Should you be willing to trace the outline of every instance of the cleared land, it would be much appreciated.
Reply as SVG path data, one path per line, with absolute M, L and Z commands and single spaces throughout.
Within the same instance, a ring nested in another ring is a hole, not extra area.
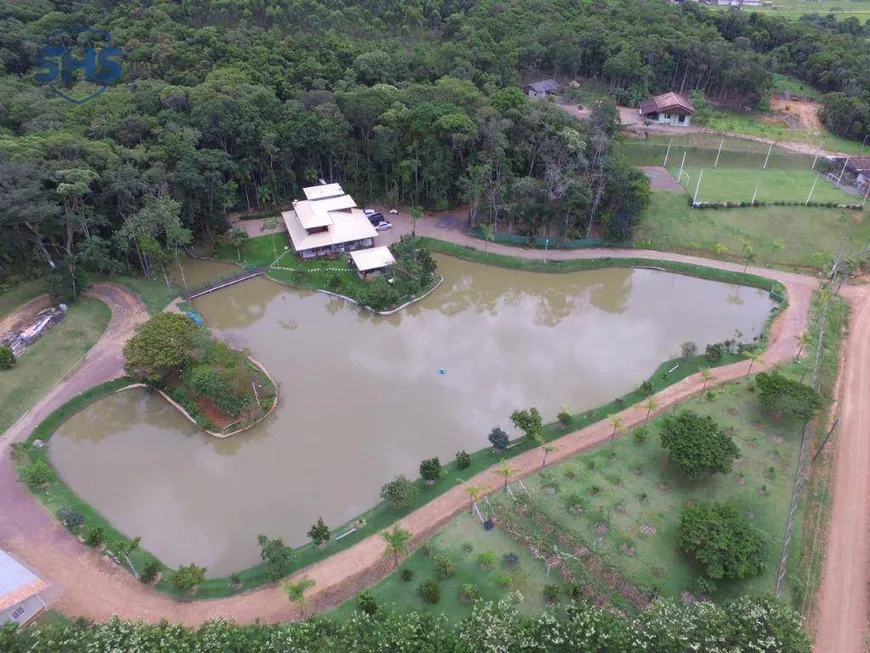
M 752 201 L 757 186 L 756 200 L 760 202 L 806 202 L 812 189 L 812 202 L 845 204 L 860 203 L 861 197 L 848 194 L 822 177 L 816 182 L 816 174 L 808 170 L 716 168 L 685 167 L 679 181 L 687 191 L 694 197 L 700 177 L 700 187 L 696 198 L 698 202 Z M 672 167 L 668 169 L 675 178 L 679 173 L 679 167 Z
M 0 294 L 0 319 L 31 300 L 45 293 L 45 283 L 41 280 L 33 280 L 18 285 Z
M 635 240 L 636 247 L 669 251 L 691 251 L 713 256 L 717 242 L 727 248 L 724 257 L 740 260 L 743 242 L 747 240 L 756 256 L 755 264 L 763 266 L 769 263 L 786 266 L 819 268 L 834 257 L 846 236 L 851 248 L 870 240 L 870 224 L 866 212 L 824 208 L 776 206 L 742 209 L 704 210 L 690 209 L 687 194 L 653 191 L 650 205 L 641 217 Z M 775 241 L 783 246 L 777 249 L 774 245 Z
M 0 432 L 4 431 L 29 409 L 65 375 L 99 339 L 109 323 L 111 311 L 102 301 L 84 296 L 75 304 L 70 306 L 66 317 L 22 354 L 16 366 L 10 370 L 0 371 Z

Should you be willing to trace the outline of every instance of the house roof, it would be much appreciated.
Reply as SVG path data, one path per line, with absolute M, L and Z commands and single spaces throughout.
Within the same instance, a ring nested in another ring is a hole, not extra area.
M 6 553 L 0 550 L 0 613 L 26 600 L 42 591 L 47 587 L 47 583 L 38 577 Z
M 351 258 L 359 271 L 364 272 L 380 269 L 386 267 L 395 263 L 395 259 L 387 246 L 381 246 L 361 250 L 357 250 L 350 253 Z
M 858 157 L 851 157 L 849 160 L 849 167 L 859 172 L 870 171 L 870 156 L 860 156 Z
M 308 234 L 302 225 L 296 210 L 283 212 L 282 216 L 293 244 L 294 250 L 298 252 L 376 237 L 378 233 L 362 210 L 354 208 L 349 211 L 337 211 L 329 212 L 330 224 L 324 225 L 328 230 L 313 234 Z M 296 202 L 294 208 L 304 204 L 304 202 Z
M 346 195 L 339 184 L 332 184 L 328 185 L 312 187 L 303 189 L 309 200 L 293 201 L 294 209 L 301 224 L 304 229 L 309 229 L 326 226 L 333 224 L 334 218 L 331 214 L 336 211 L 344 211 L 356 207 L 356 203 L 351 196 Z M 310 199 L 318 194 L 321 189 L 328 189 L 322 192 L 330 194 L 321 198 Z
M 641 115 L 646 115 L 652 113 L 658 113 L 670 111 L 679 111 L 690 115 L 694 113 L 695 109 L 688 99 L 673 92 L 669 92 L 664 94 L 649 98 L 640 103 L 639 107 Z
M 334 183 L 330 184 L 323 184 L 315 186 L 303 188 L 303 191 L 307 200 L 317 200 L 344 194 L 344 192 L 339 183 Z
M 558 83 L 554 79 L 549 79 L 527 85 L 526 88 L 530 88 L 537 93 L 554 93 L 558 91 L 559 87 Z

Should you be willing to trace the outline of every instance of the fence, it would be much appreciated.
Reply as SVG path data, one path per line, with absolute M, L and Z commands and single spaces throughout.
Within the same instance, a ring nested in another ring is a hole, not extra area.
M 481 229 L 474 228 L 467 231 L 467 235 L 492 242 L 513 246 L 542 249 L 576 249 L 605 247 L 609 245 L 604 239 L 596 238 L 573 240 L 564 239 L 560 237 L 545 238 L 503 234 L 495 234 L 491 239 L 486 239 Z
M 638 166 L 663 166 L 666 160 L 669 167 L 679 167 L 685 153 L 686 165 L 697 168 L 748 168 L 767 169 L 796 170 L 812 170 L 815 156 L 792 151 L 776 145 L 740 139 L 717 137 L 698 133 L 693 139 L 680 136 L 671 139 L 664 137 L 651 137 L 647 140 L 630 140 L 622 143 L 619 148 L 631 164 Z

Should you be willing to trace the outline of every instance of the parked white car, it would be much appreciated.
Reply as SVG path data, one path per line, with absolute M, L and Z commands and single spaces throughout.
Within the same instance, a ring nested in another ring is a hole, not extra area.
M 392 215 L 398 215 L 399 213 L 399 211 L 397 209 L 393 208 L 388 212 Z
M 364 214 L 368 216 L 371 215 L 375 214 L 376 212 L 375 210 L 370 208 L 366 208 L 365 210 L 364 208 Z
M 378 232 L 379 231 L 387 230 L 392 228 L 392 223 L 391 223 L 387 221 L 383 221 L 376 225 L 375 228 Z

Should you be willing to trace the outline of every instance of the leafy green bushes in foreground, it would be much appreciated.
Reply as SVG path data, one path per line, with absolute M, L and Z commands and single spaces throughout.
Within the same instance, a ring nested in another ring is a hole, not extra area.
M 209 622 L 194 630 L 167 623 L 153 625 L 113 620 L 100 625 L 54 620 L 42 626 L 18 631 L 8 626 L 0 631 L 0 649 L 6 653 L 104 653 L 135 650 L 139 653 L 162 653 L 166 651 L 274 653 L 286 651 L 360 653 L 391 651 L 438 653 L 483 653 L 501 651 L 513 653 L 571 653 L 590 651 L 598 653 L 648 652 L 667 653 L 730 651 L 753 651 L 775 653 L 810 653 L 811 646 L 796 612 L 772 599 L 741 598 L 721 605 L 703 602 L 687 605 L 671 600 L 658 601 L 637 618 L 627 618 L 611 610 L 595 608 L 587 604 L 570 603 L 565 610 L 550 609 L 533 618 L 521 617 L 518 610 L 519 595 L 515 594 L 496 603 L 476 601 L 471 614 L 455 629 L 444 618 L 417 612 L 399 614 L 380 609 L 368 611 L 364 609 L 343 623 L 320 619 L 271 625 L 237 626 L 224 621 Z

